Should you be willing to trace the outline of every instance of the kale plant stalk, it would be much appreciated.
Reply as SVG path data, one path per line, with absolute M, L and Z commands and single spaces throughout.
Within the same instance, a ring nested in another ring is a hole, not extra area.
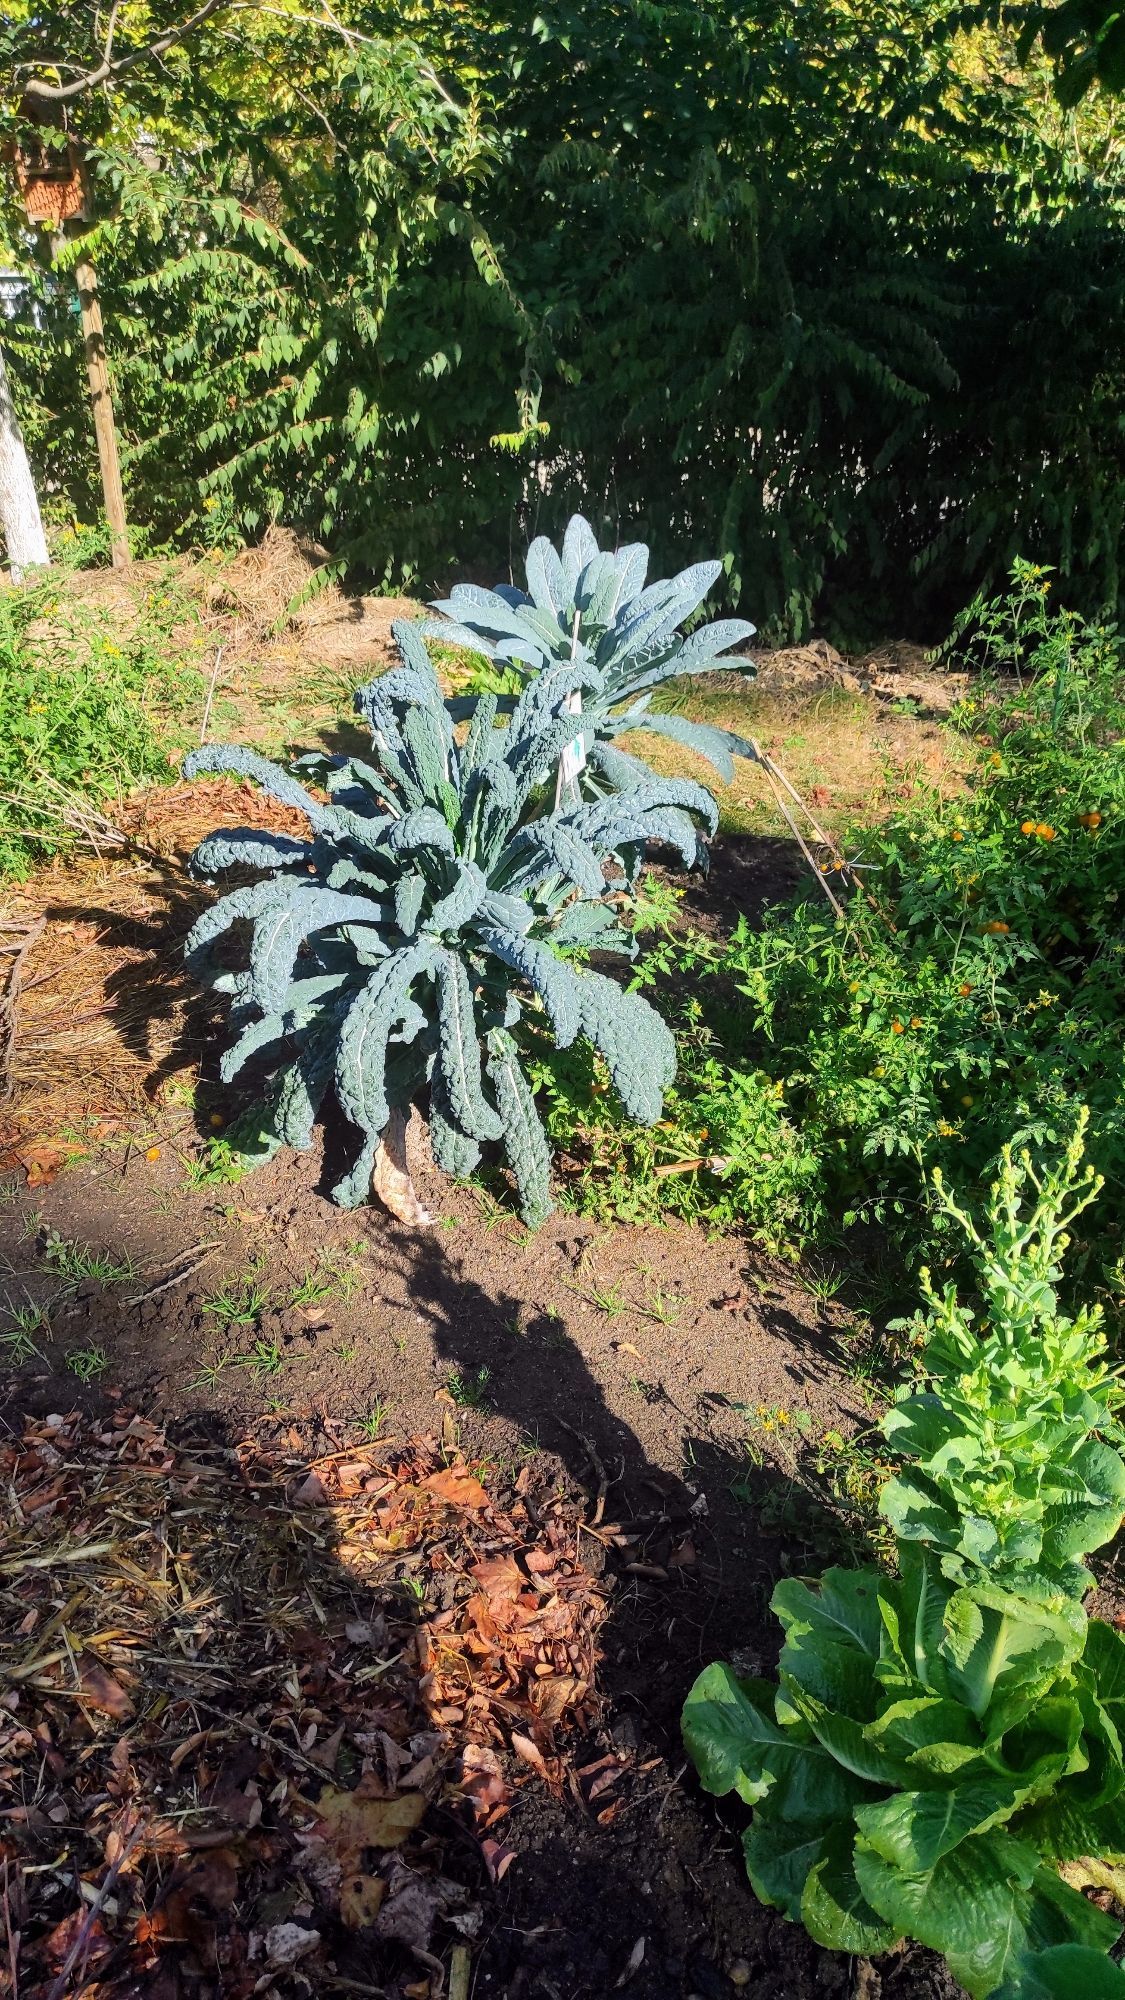
M 1117 1993 L 1117 1973 L 1104 1960 L 1121 1926 L 1079 1893 L 1089 1882 L 1125 1896 L 1125 1641 L 1112 1626 L 1087 1617 L 1082 1600 L 1092 1580 L 1081 1558 L 1113 1537 L 1125 1506 L 1125 1468 L 1116 1449 L 1118 1388 L 1105 1369 L 1097 1313 L 1060 1317 L 1055 1292 L 1067 1224 L 1097 1191 L 1097 1181 L 1077 1178 L 1083 1122 L 1060 1169 L 1042 1179 L 1006 1156 L 983 1235 L 970 1224 L 989 1320 L 979 1337 L 952 1292 L 933 1300 L 921 1365 L 924 1387 L 895 1404 L 882 1428 L 904 1463 L 881 1499 L 898 1539 L 899 1576 L 833 1568 L 815 1585 L 788 1578 L 772 1597 L 786 1634 L 776 1687 L 714 1664 L 700 1676 L 684 1708 L 685 1738 L 707 1790 L 736 1793 L 755 1809 L 743 1846 L 753 1888 L 828 1948 L 873 1955 L 908 1937 L 940 1951 L 973 1997 Z M 1030 1179 L 1036 1198 L 1026 1216 L 1019 1197 Z
M 308 839 L 244 829 L 216 832 L 197 848 L 192 866 L 206 878 L 231 868 L 259 870 L 262 880 L 233 889 L 202 916 L 187 939 L 187 964 L 231 999 L 236 1038 L 221 1063 L 227 1081 L 252 1057 L 266 1060 L 271 1078 L 265 1118 L 267 1144 L 308 1148 L 320 1106 L 330 1088 L 362 1141 L 353 1166 L 332 1192 L 342 1206 L 359 1205 L 373 1180 L 414 1221 L 423 1217 L 403 1173 L 400 1120 L 414 1101 L 427 1096 L 432 1147 L 439 1166 L 462 1177 L 474 1169 L 484 1143 L 501 1140 L 530 1224 L 549 1212 L 549 1149 L 512 1031 L 526 1006 L 542 1012 L 561 1047 L 584 1035 L 600 1051 L 630 1117 L 655 1122 L 675 1066 L 673 1038 L 650 1005 L 609 978 L 567 962 L 567 951 L 633 952 L 609 900 L 602 861 L 624 842 L 660 838 L 694 860 L 701 822 L 713 831 L 717 809 L 699 785 L 647 777 L 624 798 L 579 803 L 560 813 L 544 811 L 544 783 L 574 728 L 563 707 L 582 671 L 566 661 L 537 676 L 518 700 L 506 729 L 495 729 L 496 698 L 484 696 L 460 744 L 418 627 L 394 627 L 403 663 L 356 697 L 373 733 L 372 761 L 333 759 L 323 802 L 289 775 L 242 747 L 207 747 L 189 754 L 185 773 L 228 772 L 249 776 L 309 821 Z M 233 970 L 216 958 L 216 947 L 237 922 L 251 925 L 247 965 Z
M 754 625 L 737 618 L 698 627 L 686 638 L 678 629 L 698 608 L 723 572 L 719 561 L 696 564 L 672 578 L 646 584 L 649 551 L 642 543 L 602 552 L 588 523 L 576 514 L 567 526 L 560 554 L 545 536 L 533 541 L 526 556 L 526 591 L 503 584 L 489 590 L 465 583 L 432 607 L 441 615 L 423 628 L 430 637 L 483 655 L 499 673 L 500 692 L 512 682 L 521 687 L 550 667 L 569 662 L 579 673 L 587 791 L 628 789 L 648 768 L 612 747 L 614 737 L 638 729 L 669 739 L 701 754 L 729 781 L 733 774 L 732 755 L 755 756 L 751 743 L 731 732 L 650 709 L 654 691 L 673 678 L 730 668 L 729 649 L 754 635 Z

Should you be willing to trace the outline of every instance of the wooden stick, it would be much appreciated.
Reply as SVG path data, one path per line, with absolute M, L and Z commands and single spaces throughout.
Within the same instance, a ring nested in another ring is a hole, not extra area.
M 469 1947 L 463 1944 L 453 1946 L 451 1961 L 448 1994 L 448 2000 L 468 2000 L 471 1957 Z

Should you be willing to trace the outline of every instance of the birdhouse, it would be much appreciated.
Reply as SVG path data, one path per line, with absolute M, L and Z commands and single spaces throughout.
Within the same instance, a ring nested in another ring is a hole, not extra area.
M 65 114 L 26 99 L 22 108 L 29 124 L 22 138 L 5 149 L 6 156 L 14 163 L 17 181 L 29 222 L 57 229 L 70 220 L 88 220 L 88 192 L 80 144 L 66 132 Z M 59 134 L 55 142 L 48 141 L 48 127 L 54 126 Z

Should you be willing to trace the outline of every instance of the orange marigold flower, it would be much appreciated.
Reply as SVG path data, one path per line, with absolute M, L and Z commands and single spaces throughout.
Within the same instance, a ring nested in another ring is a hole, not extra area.
M 1033 820 L 1027 819 L 1020 824 L 1020 833 L 1027 836 L 1033 835 L 1037 829 L 1036 824 Z
M 1044 840 L 1052 840 L 1056 837 L 1054 827 L 1048 823 L 1044 822 L 1039 822 L 1035 828 L 1035 832 L 1038 837 Z
M 922 1017 L 915 1016 L 911 1016 L 910 1025 L 912 1029 L 920 1028 L 923 1024 Z
M 972 991 L 971 985 L 964 981 L 959 987 L 958 991 L 961 997 L 969 997 Z
M 905 1030 L 902 1022 L 896 1019 L 892 1024 L 892 1032 L 895 1034 L 902 1034 Z
M 145 1156 L 146 1160 L 150 1162 L 156 1162 L 161 1156 L 161 1151 L 160 1147 L 154 1145 L 147 1149 Z

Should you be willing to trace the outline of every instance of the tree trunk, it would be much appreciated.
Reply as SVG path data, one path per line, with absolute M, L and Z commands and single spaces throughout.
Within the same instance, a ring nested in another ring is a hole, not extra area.
M 2 348 L 0 348 L 0 525 L 4 532 L 12 580 L 18 583 L 26 569 L 49 564 L 49 557 L 33 479 L 20 426 L 11 397 Z

